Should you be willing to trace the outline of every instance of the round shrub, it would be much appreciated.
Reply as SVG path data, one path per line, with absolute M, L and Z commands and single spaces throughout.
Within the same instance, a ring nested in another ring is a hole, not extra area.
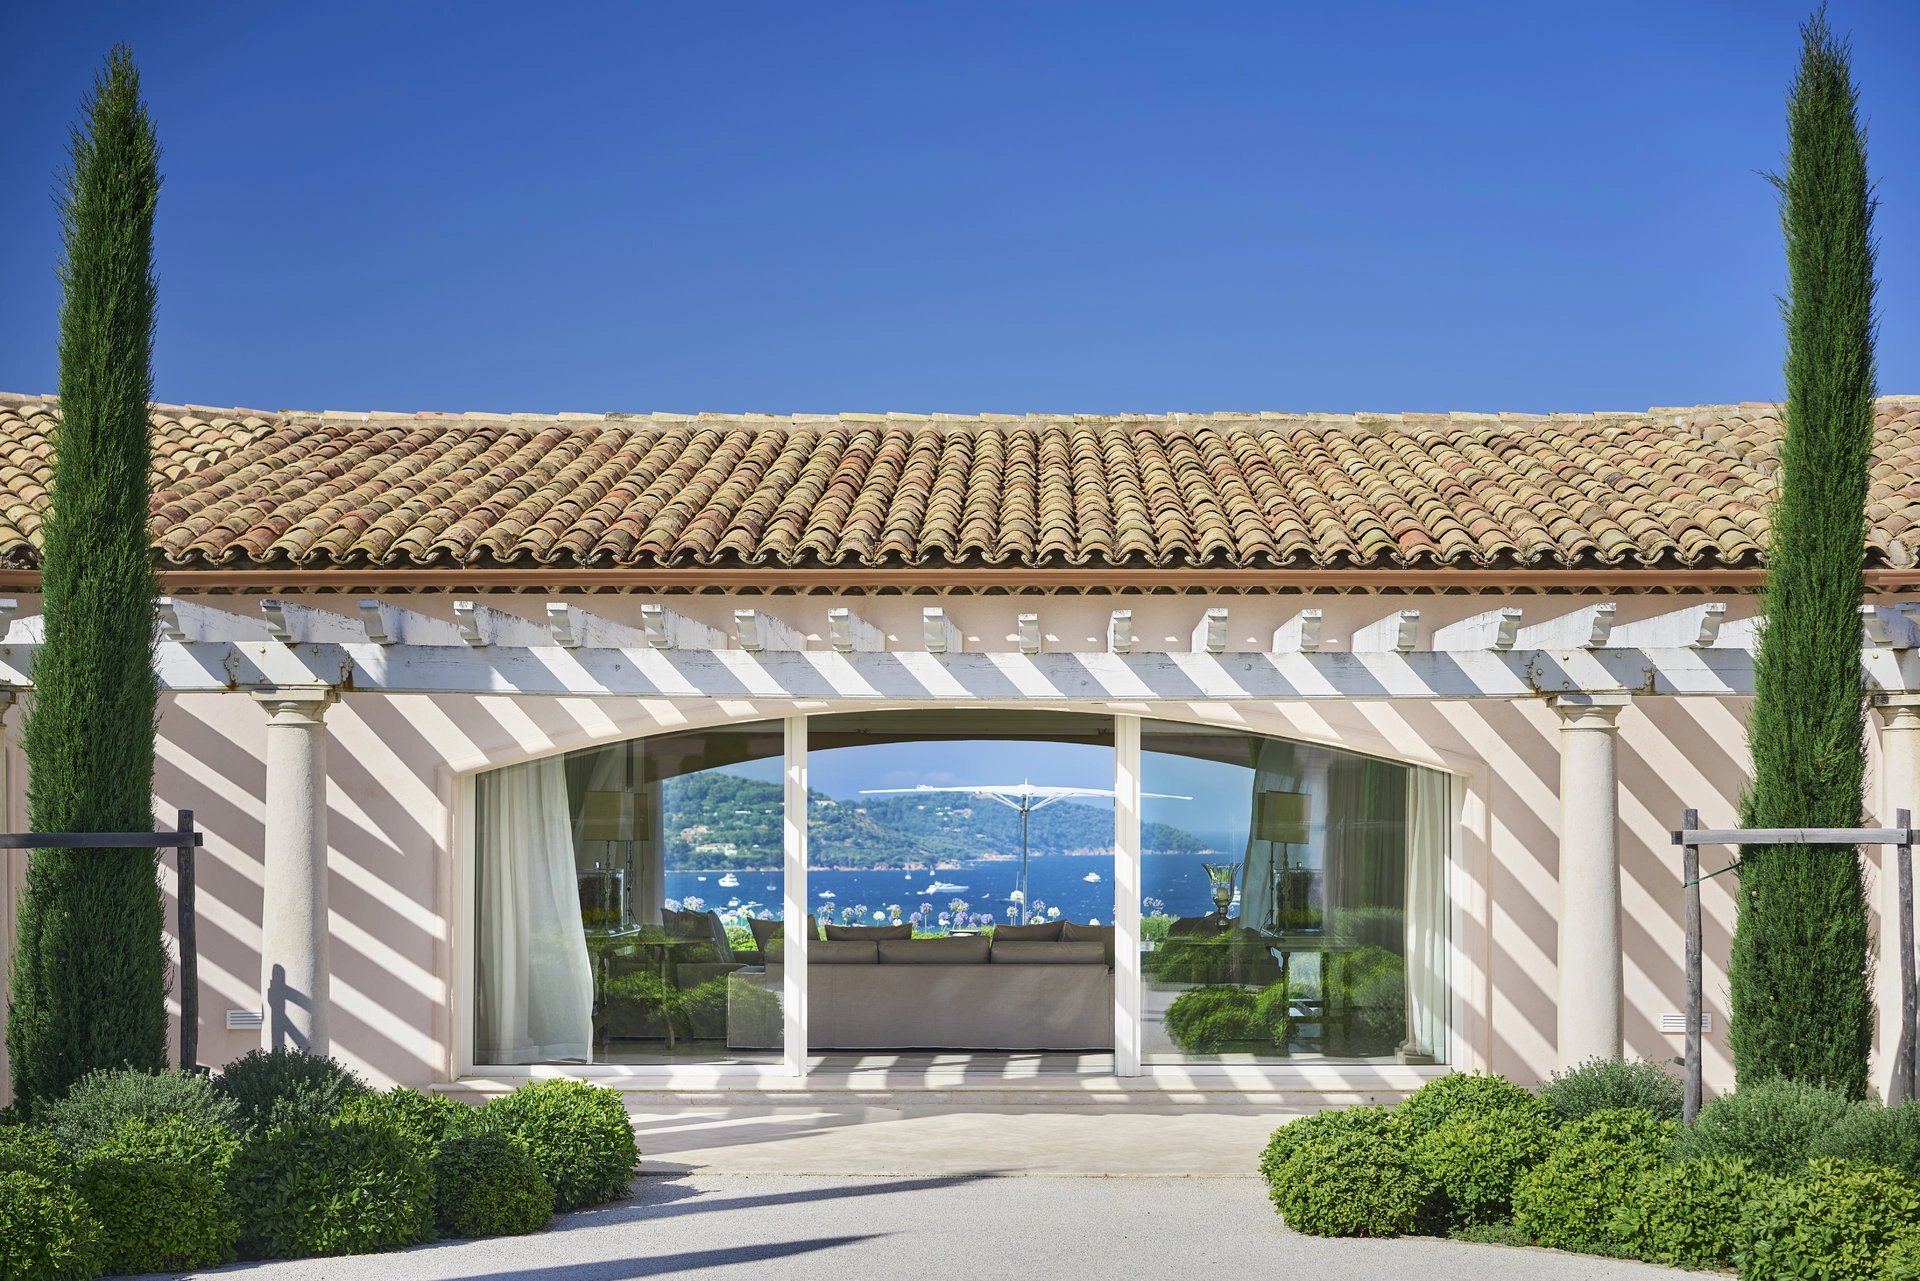
M 1901 1236 L 1882 1253 L 1881 1270 L 1878 1281 L 1920 1281 L 1920 1234 Z
M 1286 1161 L 1299 1146 L 1307 1142 L 1348 1134 L 1370 1134 L 1397 1141 L 1401 1138 L 1400 1124 L 1391 1109 L 1377 1105 L 1324 1111 L 1303 1116 L 1276 1129 L 1272 1134 L 1262 1154 L 1258 1167 L 1259 1174 L 1271 1184 Z
M 1408 1153 L 1414 1168 L 1441 1193 L 1451 1219 L 1464 1226 L 1504 1221 L 1510 1213 L 1514 1186 L 1520 1176 L 1544 1160 L 1553 1147 L 1554 1126 L 1543 1108 L 1531 1107 L 1455 1117 L 1417 1139 Z
M 35 1121 L 53 1135 L 60 1145 L 77 1157 L 108 1139 L 129 1117 L 155 1123 L 171 1117 L 198 1124 L 238 1129 L 240 1112 L 234 1101 L 216 1092 L 205 1076 L 174 1071 L 152 1073 L 130 1070 L 94 1070 L 77 1080 L 62 1098 L 38 1107 Z
M 1208 986 L 1194 988 L 1180 994 L 1169 1006 L 1164 1016 L 1164 1027 L 1175 1045 L 1185 1053 L 1216 1054 L 1224 1049 L 1268 1041 L 1270 1035 L 1259 1014 L 1255 993 L 1237 986 Z
M 1453 1073 L 1428 1082 L 1399 1104 L 1397 1112 L 1410 1134 L 1417 1138 L 1452 1120 L 1504 1111 L 1544 1111 L 1544 1105 L 1529 1091 L 1498 1075 L 1471 1073 Z
M 535 1164 L 524 1143 L 507 1133 L 453 1134 L 440 1141 L 432 1161 L 437 1221 L 442 1232 L 450 1236 L 473 1237 L 527 1234 L 543 1228 L 553 1216 L 554 1191 Z
M 626 1109 L 617 1091 L 579 1081 L 555 1078 L 531 1083 L 485 1105 L 481 1112 L 487 1126 L 520 1138 L 554 1191 L 555 1209 L 563 1211 L 627 1197 L 639 1155 Z
M 52 1137 L 37 1128 L 21 1127 L 2 1127 L 0 1131 L 0 1172 L 19 1172 L 56 1181 L 64 1181 L 70 1174 L 71 1159 Z
M 1549 1247 L 1603 1253 L 1617 1248 L 1610 1223 L 1614 1207 L 1625 1202 L 1638 1181 L 1661 1167 L 1674 1141 L 1675 1123 L 1657 1120 L 1640 1109 L 1601 1110 L 1561 1128 L 1546 1159 L 1520 1176 L 1512 1192 L 1513 1224 L 1524 1235 Z
M 219 1179 L 211 1172 L 186 1164 L 147 1161 L 114 1152 L 110 1141 L 81 1158 L 72 1184 L 103 1230 L 101 1260 L 104 1270 L 115 1273 L 142 1273 L 214 1266 L 231 1259 L 239 1229 L 233 1208 Z
M 1588 1060 L 1564 1072 L 1556 1072 L 1540 1093 L 1562 1121 L 1572 1121 L 1601 1110 L 1640 1108 L 1663 1120 L 1680 1121 L 1683 1109 L 1683 1086 L 1675 1075 L 1659 1064 L 1642 1060 L 1595 1058 Z
M 1411 1164 L 1402 1145 L 1377 1133 L 1345 1133 L 1309 1140 L 1297 1146 L 1275 1174 L 1271 1186 L 1272 1201 L 1286 1223 L 1292 1230 L 1310 1235 L 1339 1237 L 1400 1235 L 1415 1230 L 1427 1213 L 1432 1197 L 1431 1187 Z
M 1808 1155 L 1858 1161 L 1898 1169 L 1910 1178 L 1920 1181 L 1920 1100 L 1910 1100 L 1895 1107 L 1885 1107 L 1872 1103 L 1858 1104 L 1813 1140 Z
M 374 1252 L 431 1239 L 433 1226 L 433 1185 L 423 1156 L 389 1127 L 366 1122 L 333 1121 L 271 1127 L 245 1139 L 230 1168 L 227 1185 L 240 1213 L 240 1253 L 248 1258 L 292 1258 Z
M 1675 1149 L 1675 1159 L 1688 1160 L 1714 1156 L 1745 1157 L 1757 1170 L 1787 1177 L 1801 1171 L 1820 1135 L 1840 1124 L 1859 1106 L 1839 1092 L 1780 1078 L 1741 1087 L 1706 1104 L 1692 1126 L 1682 1131 Z
M 97 1275 L 101 1229 L 79 1197 L 66 1185 L 18 1170 L 0 1171 L 0 1277 L 21 1281 L 85 1281 Z
M 213 1089 L 237 1103 L 240 1127 L 245 1131 L 259 1131 L 278 1125 L 297 1125 L 333 1119 L 348 1098 L 366 1091 L 362 1079 L 331 1058 L 283 1049 L 271 1051 L 254 1050 L 229 1063 L 213 1080 Z
M 1611 1226 L 1612 1238 L 1628 1253 L 1650 1262 L 1695 1269 L 1731 1267 L 1741 1238 L 1741 1209 L 1746 1200 L 1778 1183 L 1777 1177 L 1756 1171 L 1743 1157 L 1713 1157 L 1676 1163 L 1655 1170 L 1636 1182 L 1625 1202 L 1616 1209 Z
M 1277 1051 L 1284 1053 L 1288 1049 L 1292 1028 L 1292 1005 L 1294 996 L 1291 982 L 1275 982 L 1258 993 L 1254 1002 L 1255 1016 L 1267 1039 Z
M 129 1117 L 106 1141 L 95 1147 L 90 1155 L 109 1155 L 130 1160 L 176 1166 L 201 1171 L 223 1182 L 240 1141 L 223 1126 L 199 1124 L 171 1116 L 157 1123 Z
M 1776 1180 L 1748 1199 L 1741 1217 L 1741 1241 L 1736 1257 L 1740 1277 L 1766 1281 L 1772 1278 L 1875 1278 L 1881 1276 L 1886 1255 L 1894 1245 L 1920 1231 L 1920 1188 L 1896 1170 L 1816 1157 L 1801 1178 Z
M 339 1119 L 375 1122 L 393 1128 L 411 1145 L 428 1157 L 446 1139 L 454 1135 L 473 1133 L 479 1124 L 479 1112 L 473 1107 L 442 1095 L 431 1094 L 403 1087 L 383 1092 L 366 1092 L 352 1096 L 343 1105 L 338 1113 Z

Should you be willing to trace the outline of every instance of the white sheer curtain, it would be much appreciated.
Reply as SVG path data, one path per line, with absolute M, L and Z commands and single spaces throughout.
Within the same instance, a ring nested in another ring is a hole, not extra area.
M 1448 985 L 1447 964 L 1448 938 L 1447 877 L 1452 816 L 1452 776 L 1436 770 L 1413 768 L 1409 770 L 1405 924 L 1405 949 L 1408 1038 L 1401 1048 L 1402 1058 L 1440 1061 L 1446 1058 Z
M 485 1065 L 584 1060 L 591 1058 L 593 984 L 580 907 L 565 768 L 558 756 L 485 773 L 476 780 L 476 846 L 478 867 L 476 1061 Z

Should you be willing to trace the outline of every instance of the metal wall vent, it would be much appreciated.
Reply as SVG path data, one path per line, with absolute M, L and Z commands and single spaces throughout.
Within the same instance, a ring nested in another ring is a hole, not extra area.
M 259 1010 L 229 1009 L 226 1013 L 226 1029 L 231 1030 L 256 1030 L 263 1027 L 263 1013 Z
M 1684 1014 L 1679 1012 L 1660 1013 L 1659 1020 L 1659 1028 L 1662 1033 L 1684 1034 L 1686 1030 L 1686 1019 Z M 1703 1012 L 1701 1016 L 1701 1033 L 1706 1034 L 1712 1031 L 1712 1012 Z

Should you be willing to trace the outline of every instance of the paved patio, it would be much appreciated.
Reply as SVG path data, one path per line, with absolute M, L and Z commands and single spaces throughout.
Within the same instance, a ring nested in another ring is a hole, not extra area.
M 430 1246 L 383 1256 L 239 1266 L 208 1275 L 241 1275 L 266 1281 L 610 1281 L 660 1277 L 812 1281 L 955 1275 L 979 1278 L 1102 1275 L 1154 1278 L 1308 1276 L 1320 1281 L 1420 1278 L 1424 1281 L 1645 1281 L 1682 1274 L 1646 1265 L 1537 1251 L 1429 1240 L 1331 1241 L 1293 1235 L 1273 1216 L 1257 1179 L 955 1175 L 871 1178 L 699 1174 L 643 1176 L 630 1202 L 572 1215 L 536 1236 Z

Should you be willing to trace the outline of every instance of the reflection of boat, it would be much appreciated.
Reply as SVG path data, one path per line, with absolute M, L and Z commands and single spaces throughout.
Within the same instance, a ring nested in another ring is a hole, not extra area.
M 1083 877 L 1083 881 L 1090 883 L 1099 883 L 1103 878 L 1096 872 L 1089 872 Z
M 729 888 L 736 887 L 740 884 L 737 876 L 730 872 L 721 877 L 717 883 L 719 886 Z

